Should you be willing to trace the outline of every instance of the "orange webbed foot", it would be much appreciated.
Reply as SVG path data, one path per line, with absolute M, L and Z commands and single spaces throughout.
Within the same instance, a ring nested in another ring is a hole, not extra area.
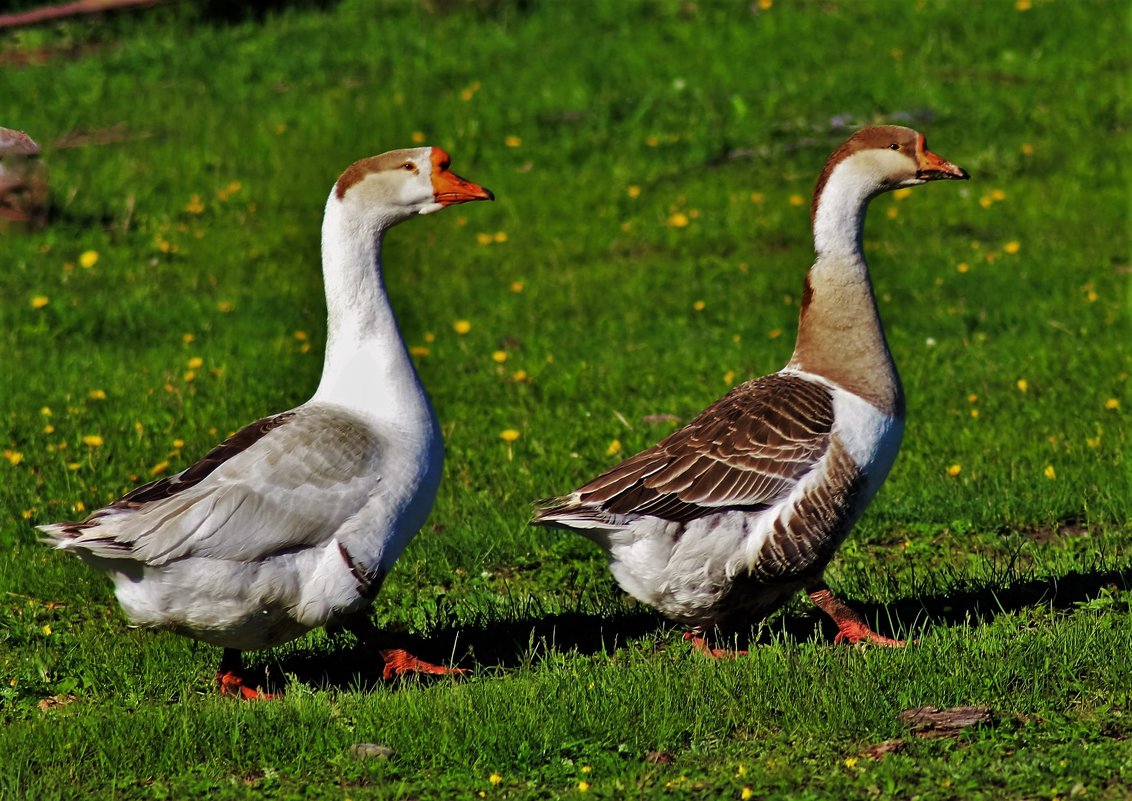
M 383 679 L 388 680 L 408 674 L 441 675 L 448 675 L 461 676 L 469 673 L 466 669 L 433 664 L 417 658 L 403 648 L 381 649 L 379 653 L 384 662 Z
M 714 648 L 709 645 L 706 639 L 702 634 L 692 631 L 688 631 L 683 635 L 685 640 L 690 641 L 695 651 L 709 658 L 714 659 L 734 658 L 734 657 L 747 654 L 748 650 L 734 650 L 722 648 Z

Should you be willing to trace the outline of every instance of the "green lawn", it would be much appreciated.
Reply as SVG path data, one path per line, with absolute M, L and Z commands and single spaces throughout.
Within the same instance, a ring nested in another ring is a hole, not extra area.
M 1132 797 L 1132 552 L 1130 448 L 1129 136 L 1127 8 L 1116 2 L 924 0 L 728 2 L 480 0 L 346 3 L 296 4 L 251 21 L 220 18 L 224 4 L 189 3 L 0 35 L 1 125 L 25 130 L 47 147 L 54 221 L 45 231 L 0 239 L 0 549 L 0 798 L 464 798 L 1115 799 Z M 379 666 L 349 638 L 317 633 L 249 660 L 287 693 L 280 702 L 240 704 L 213 695 L 217 651 L 173 635 L 128 629 L 105 578 L 37 543 L 34 524 L 80 516 L 155 475 L 180 470 L 239 425 L 304 401 L 317 385 L 325 330 L 318 239 L 323 202 L 339 172 L 354 159 L 421 140 L 449 150 L 455 171 L 494 190 L 498 199 L 401 226 L 387 240 L 386 275 L 403 330 L 446 431 L 447 470 L 435 510 L 374 603 L 377 621 L 410 637 L 424 654 L 472 668 L 464 681 L 381 683 Z M 713 663 L 693 654 L 676 629 L 617 590 L 600 551 L 578 536 L 528 527 L 531 500 L 564 492 L 671 431 L 736 382 L 779 369 L 791 352 L 803 277 L 812 257 L 806 205 L 826 155 L 850 133 L 844 121 L 910 123 L 973 178 L 876 200 L 867 227 L 867 248 L 886 329 L 909 396 L 907 436 L 890 479 L 827 573 L 831 585 L 886 632 L 919 639 L 903 651 L 833 647 L 829 628 L 802 598 L 748 636 L 749 656 Z M 917 737 L 898 716 L 914 706 L 989 706 L 991 721 L 947 737 Z M 389 745 L 391 759 L 358 759 L 351 745 Z M 865 749 L 894 739 L 894 751 L 877 760 Z

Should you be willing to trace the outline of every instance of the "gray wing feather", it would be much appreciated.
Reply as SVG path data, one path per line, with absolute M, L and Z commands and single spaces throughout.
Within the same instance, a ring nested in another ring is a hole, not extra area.
M 154 565 L 189 556 L 237 560 L 260 560 L 282 552 L 326 542 L 364 506 L 377 482 L 382 444 L 377 434 L 362 420 L 342 409 L 308 406 L 252 424 L 209 453 L 204 459 L 173 477 L 143 486 L 77 523 L 63 523 L 41 528 L 63 548 L 83 548 L 104 557 L 124 557 Z

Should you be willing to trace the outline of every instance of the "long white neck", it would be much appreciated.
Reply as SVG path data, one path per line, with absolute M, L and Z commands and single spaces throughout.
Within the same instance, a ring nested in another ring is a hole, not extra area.
M 322 380 L 312 400 L 340 404 L 373 416 L 401 421 L 410 424 L 431 413 L 424 391 L 400 333 L 387 296 L 382 274 L 381 251 L 384 234 L 393 221 L 371 214 L 364 217 L 349 213 L 349 208 L 332 193 L 327 203 L 322 232 L 322 257 L 328 317 L 328 333 Z
M 788 366 L 823 376 L 868 400 L 882 410 L 895 414 L 903 414 L 903 392 L 884 334 L 861 244 L 864 218 L 869 201 L 878 191 L 876 183 L 844 162 L 833 169 L 824 185 L 819 187 L 812 212 L 816 259 L 806 279 L 796 348 Z

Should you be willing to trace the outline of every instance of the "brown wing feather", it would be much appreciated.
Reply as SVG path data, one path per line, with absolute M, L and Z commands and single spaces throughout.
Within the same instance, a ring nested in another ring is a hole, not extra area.
M 592 511 L 598 519 L 613 515 L 650 515 L 683 523 L 725 509 L 759 509 L 775 502 L 818 462 L 829 446 L 833 417 L 832 396 L 826 387 L 801 377 L 778 373 L 743 384 L 708 407 L 695 420 L 651 448 L 629 458 L 579 489 L 571 498 L 553 502 L 539 511 L 534 522 L 553 523 L 557 514 Z

